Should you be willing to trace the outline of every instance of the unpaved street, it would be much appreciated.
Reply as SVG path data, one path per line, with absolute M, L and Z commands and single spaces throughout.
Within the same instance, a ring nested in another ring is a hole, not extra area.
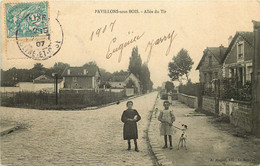
M 72 111 L 51 111 L 33 110 L 1 107 L 0 111 L 2 119 L 18 122 L 28 127 L 25 129 L 21 129 L 7 135 L 1 137 L 1 164 L 6 165 L 21 165 L 25 166 L 40 165 L 91 165 L 154 165 L 153 161 L 150 156 L 145 137 L 145 132 L 148 122 L 147 117 L 155 102 L 157 92 L 133 99 L 134 106 L 138 111 L 142 118 L 138 123 L 139 137 L 138 141 L 140 153 L 131 150 L 127 152 L 127 142 L 123 140 L 122 132 L 123 124 L 121 121 L 121 116 L 124 109 L 126 109 L 126 102 L 123 102 L 118 105 L 114 105 L 96 110 Z

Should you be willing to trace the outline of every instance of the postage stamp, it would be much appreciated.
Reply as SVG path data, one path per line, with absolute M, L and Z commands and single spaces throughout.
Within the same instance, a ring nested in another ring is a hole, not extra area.
M 5 44 L 3 45 L 4 49 L 4 53 L 8 56 L 8 59 L 13 59 L 12 55 L 14 55 L 11 50 L 15 50 L 20 52 L 19 54 L 25 56 L 19 56 L 24 58 L 26 57 L 35 60 L 45 60 L 50 58 L 57 54 L 61 48 L 63 41 L 64 35 L 62 27 L 58 18 L 50 17 L 49 10 L 49 2 L 45 1 L 32 1 L 30 2 L 6 2 L 3 6 L 5 11 L 1 13 L 5 16 L 4 23 L 2 27 L 5 31 L 5 39 L 4 37 Z M 13 48 L 14 44 L 17 47 Z
M 5 4 L 6 14 L 6 22 L 7 34 L 7 38 L 14 38 L 19 37 L 17 38 L 30 37 L 47 36 L 49 35 L 48 14 L 48 7 L 47 2 L 40 2 L 36 3 L 7 3 Z

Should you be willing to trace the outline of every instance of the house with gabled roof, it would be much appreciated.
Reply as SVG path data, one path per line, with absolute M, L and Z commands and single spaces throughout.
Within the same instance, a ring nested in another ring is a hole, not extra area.
M 36 78 L 31 82 L 20 82 L 16 84 L 16 87 L 19 87 L 20 91 L 27 92 L 42 92 L 53 93 L 55 89 L 55 85 L 56 81 L 55 79 L 47 75 L 40 75 L 40 76 Z M 58 84 L 58 91 L 59 93 L 59 89 L 63 88 L 63 80 L 61 79 L 59 79 L 57 80 Z
M 99 89 L 101 75 L 98 67 L 96 66 L 88 66 L 84 67 L 70 67 L 66 68 L 62 74 L 63 79 L 64 83 L 64 89 L 76 89 L 93 90 L 98 91 Z
M 140 93 L 141 91 L 141 86 L 140 82 L 141 83 L 139 79 L 132 73 L 124 72 L 125 73 L 120 73 L 113 75 L 114 76 L 110 79 L 109 83 L 111 87 L 111 89 L 120 89 L 122 90 L 126 88 L 133 88 L 135 89 L 135 93 Z
M 227 78 L 235 78 L 238 82 L 240 85 L 244 85 L 247 81 L 251 82 L 251 76 L 253 69 L 252 59 L 254 54 L 254 36 L 253 32 L 236 32 L 235 36 L 232 39 L 225 53 L 224 57 L 222 61 L 223 65 L 223 76 Z
M 224 56 L 225 51 L 226 53 L 227 48 L 221 45 L 222 46 L 216 47 L 207 47 L 203 52 L 202 58 L 201 59 L 196 69 L 197 70 L 199 70 L 199 75 L 200 83 L 204 84 L 206 88 L 212 88 L 212 81 L 217 79 L 221 79 L 222 77 L 222 63 Z

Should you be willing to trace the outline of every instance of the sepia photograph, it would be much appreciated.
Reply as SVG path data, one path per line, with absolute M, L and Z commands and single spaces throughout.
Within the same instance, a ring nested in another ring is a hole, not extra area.
M 69 0 L 0 0 L 1 27 L 0 54 L 1 58 L 0 111 L 0 166 L 112 166 L 117 165 L 136 166 L 260 166 L 260 17 L 260 0 L 188 0 L 156 1 Z

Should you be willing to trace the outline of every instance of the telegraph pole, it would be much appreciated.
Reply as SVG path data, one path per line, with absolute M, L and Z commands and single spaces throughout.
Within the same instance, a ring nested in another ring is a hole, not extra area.
M 55 86 L 56 100 L 56 105 L 58 105 L 58 74 L 56 73 L 52 73 L 52 76 L 56 77 L 55 78 Z

